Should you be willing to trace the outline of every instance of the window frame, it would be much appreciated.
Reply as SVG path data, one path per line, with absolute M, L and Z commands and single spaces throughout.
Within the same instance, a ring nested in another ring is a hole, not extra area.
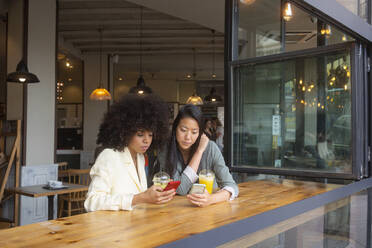
M 348 42 L 296 51 L 238 60 L 238 32 L 237 34 L 239 16 L 238 5 L 238 0 L 226 0 L 225 39 L 225 99 L 227 99 L 225 107 L 227 116 L 225 118 L 226 147 L 225 156 L 232 172 L 255 173 L 309 177 L 344 179 L 361 179 L 368 176 L 369 152 L 369 139 L 364 138 L 369 136 L 368 105 L 367 64 L 368 64 L 366 44 L 359 41 Z M 351 113 L 352 119 L 352 127 L 351 131 L 352 139 L 351 151 L 352 155 L 352 173 L 339 173 L 320 171 L 311 171 L 298 169 L 266 168 L 252 167 L 237 165 L 233 165 L 233 146 L 234 142 L 233 132 L 234 108 L 233 103 L 234 93 L 234 69 L 240 66 L 250 64 L 258 64 L 274 62 L 325 54 L 344 50 L 350 48 L 351 78 L 352 91 L 351 95 L 352 109 Z M 313 9 L 315 16 L 320 16 L 319 11 Z M 299 3 L 296 1 L 296 7 Z M 337 25 L 338 29 L 341 26 Z

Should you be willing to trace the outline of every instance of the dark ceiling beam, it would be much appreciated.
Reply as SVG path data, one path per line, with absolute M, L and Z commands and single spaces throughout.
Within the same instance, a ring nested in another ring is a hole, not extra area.
M 172 49 L 166 48 L 168 49 L 159 49 L 143 50 L 142 53 L 143 55 L 160 54 L 193 54 L 193 50 L 191 49 Z M 112 54 L 121 54 L 132 55 L 137 56 L 135 55 L 140 55 L 141 51 L 140 50 L 128 49 L 103 49 L 101 50 L 105 53 Z M 211 49 L 196 49 L 198 55 L 199 54 L 213 54 L 213 50 Z M 99 52 L 98 50 L 94 49 L 86 49 L 82 50 L 83 55 L 84 54 L 98 54 Z M 215 54 L 222 54 L 224 53 L 224 49 L 215 49 Z
M 149 33 L 166 34 L 183 34 L 208 35 L 212 36 L 211 30 L 206 28 L 201 27 L 195 28 L 174 28 L 170 27 L 168 28 L 164 27 L 166 28 L 161 28 L 143 29 L 142 32 L 144 35 Z M 82 36 L 92 36 L 97 37 L 97 30 L 91 30 L 81 29 L 83 30 L 65 31 L 58 32 L 65 37 Z M 130 34 L 134 34 L 139 35 L 139 30 L 135 28 L 122 28 L 117 30 L 113 29 L 105 29 L 103 34 L 108 35 L 112 34 L 117 35 L 123 34 L 125 35 Z M 225 34 L 216 32 L 215 36 L 222 36 Z
M 112 15 L 121 14 L 126 14 L 135 15 L 135 14 L 139 16 L 140 12 L 140 8 L 138 7 L 120 7 L 118 8 L 98 8 L 76 9 L 59 9 L 59 16 L 62 17 L 72 15 L 87 15 L 91 14 L 96 15 L 104 15 L 108 14 Z M 160 16 L 165 16 L 167 15 L 149 9 L 143 8 L 143 14 L 147 15 L 148 14 L 157 14 Z
M 153 42 L 153 43 L 158 42 L 172 42 L 195 41 L 201 41 L 210 42 L 212 41 L 212 37 L 192 37 L 186 36 L 180 37 L 182 36 L 170 37 L 161 37 L 157 36 L 159 37 L 142 37 L 142 42 L 146 43 Z M 123 38 L 103 38 L 102 41 L 105 42 L 139 42 L 140 37 L 127 37 Z M 81 37 L 83 38 L 69 39 L 65 39 L 73 43 L 78 43 L 95 42 L 99 42 L 99 38 L 85 38 Z M 222 42 L 224 41 L 224 37 L 215 37 L 216 44 L 217 43 Z
M 210 44 L 194 44 L 189 43 L 185 44 L 162 44 L 146 45 L 142 45 L 142 49 L 144 50 L 149 49 L 155 49 L 153 50 L 160 49 L 173 49 L 182 48 L 180 49 L 187 48 L 191 49 L 193 48 L 197 48 L 195 49 L 202 48 L 208 48 L 213 49 L 212 45 Z M 119 44 L 108 45 L 103 43 L 102 45 L 102 49 L 136 49 L 140 50 L 140 46 L 138 44 L 130 45 L 117 45 Z M 98 51 L 100 47 L 99 45 L 76 45 L 76 48 L 83 50 L 89 49 L 93 49 Z M 224 47 L 222 43 L 221 45 L 217 46 L 215 46 L 216 50 L 218 48 L 223 49 Z
M 94 25 L 96 26 L 117 25 L 139 25 L 139 20 L 135 20 L 131 19 L 133 20 L 84 20 L 77 22 L 75 21 L 63 20 L 59 22 L 59 26 L 63 27 L 64 26 L 90 26 Z M 190 25 L 191 23 L 186 21 L 174 19 L 172 20 L 161 20 L 157 19 L 149 20 L 151 19 L 143 20 L 143 25 Z M 196 24 L 191 24 L 194 25 Z

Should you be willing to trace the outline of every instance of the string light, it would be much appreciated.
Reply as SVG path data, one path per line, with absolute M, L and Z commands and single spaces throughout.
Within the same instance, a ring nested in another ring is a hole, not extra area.
M 331 33 L 331 29 L 330 25 L 326 24 L 323 24 L 321 29 L 320 31 L 321 35 L 326 35 L 324 36 L 328 37 L 330 36 L 332 32 Z
M 293 15 L 291 5 L 288 1 L 285 5 L 285 7 L 283 15 L 283 19 L 286 21 L 290 21 L 292 19 Z

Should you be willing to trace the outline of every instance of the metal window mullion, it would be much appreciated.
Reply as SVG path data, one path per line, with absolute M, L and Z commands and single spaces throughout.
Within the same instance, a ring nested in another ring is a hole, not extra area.
M 225 90 L 225 119 L 224 123 L 225 128 L 224 143 L 224 156 L 226 160 L 227 165 L 231 166 L 233 159 L 232 150 L 232 135 L 233 109 L 232 105 L 233 87 L 233 69 L 230 64 L 232 60 L 235 49 L 236 51 L 237 43 L 236 45 L 237 40 L 236 33 L 238 28 L 235 21 L 236 17 L 236 12 L 234 12 L 234 8 L 237 4 L 237 0 L 225 0 L 225 36 L 224 69 L 225 74 L 224 75 L 225 82 L 224 86 Z
M 368 123 L 369 114 L 368 95 L 369 97 L 368 90 L 368 53 L 367 46 L 363 45 L 363 72 L 362 70 L 363 76 L 363 98 L 364 104 L 363 102 L 364 110 L 364 123 L 363 121 L 364 126 L 363 131 L 364 129 L 364 137 L 368 137 L 369 130 Z M 368 138 L 364 139 L 363 138 L 364 153 L 363 160 L 363 164 L 364 170 L 363 177 L 368 177 L 369 173 L 369 167 L 368 169 L 369 160 L 368 155 L 369 157 L 369 143 Z
M 362 74 L 363 70 L 362 55 L 362 45 L 359 43 L 354 43 L 351 50 L 351 85 L 352 109 L 351 113 L 352 119 L 352 173 L 356 178 L 360 179 L 363 174 L 363 160 L 364 154 L 363 139 L 365 138 L 364 127 L 363 123 L 364 123 L 363 117 L 364 113 L 363 98 L 363 78 Z

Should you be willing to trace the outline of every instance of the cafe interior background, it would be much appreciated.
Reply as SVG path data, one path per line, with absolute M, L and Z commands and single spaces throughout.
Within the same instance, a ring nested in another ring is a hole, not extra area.
M 254 0 L 232 1 L 239 7 L 238 28 L 230 44 L 226 42 L 226 25 L 233 25 L 225 19 L 225 1 L 203 0 L 202 4 L 196 0 L 180 1 L 109 0 L 74 1 L 70 0 L 47 1 L 35 0 L 1 0 L 0 8 L 0 119 L 5 120 L 23 120 L 20 158 L 22 167 L 32 166 L 32 176 L 25 177 L 21 170 L 21 184 L 44 183 L 58 168 L 51 164 L 67 161 L 70 168 L 87 169 L 94 162 L 97 130 L 104 113 L 112 103 L 133 89 L 145 91 L 149 88 L 167 102 L 174 118 L 182 106 L 192 99 L 200 102 L 200 107 L 206 117 L 218 117 L 225 126 L 225 157 L 230 165 L 236 164 L 234 177 L 239 181 L 272 177 L 264 174 L 298 176 L 302 179 L 326 182 L 328 176 L 341 183 L 369 176 L 367 169 L 356 172 L 352 163 L 352 121 L 351 68 L 353 64 L 353 43 L 360 38 L 325 21 L 298 5 L 292 5 L 293 19 L 280 22 L 282 1 Z M 16 70 L 16 66 L 22 59 L 27 62 L 28 70 L 40 78 L 40 83 L 25 85 L 5 82 L 7 74 Z M 321 164 L 312 152 L 321 135 L 333 140 L 334 157 Z M 336 1 L 369 24 L 368 7 L 371 1 Z M 45 220 L 46 213 L 37 216 L 21 210 L 20 223 L 25 224 Z M 109 91 L 110 97 L 102 100 L 92 99 L 91 95 L 98 87 Z M 282 63 L 275 58 L 267 60 L 253 60 L 261 56 L 279 55 L 286 54 L 288 60 Z M 3 216 L 12 216 L 13 206 L 11 202 L 2 205 Z M 8 156 L 15 138 L 5 137 L 5 150 Z M 237 55 L 226 54 L 228 45 L 236 46 Z M 320 73 L 325 73 L 327 83 L 316 82 Z M 38 202 L 45 207 L 46 199 L 33 199 L 31 205 Z M 135 88 L 142 78 L 147 88 Z M 323 61 L 325 70 L 319 72 L 319 61 Z M 225 66 L 227 60 L 234 62 L 229 69 Z M 322 121 L 326 129 L 316 129 Z M 8 184 L 14 184 L 11 173 Z M 265 9 L 276 10 L 275 15 Z M 325 49 L 319 47 L 331 47 L 329 52 Z M 285 169 L 293 172 L 285 174 Z
M 1 79 L 1 114 L 3 119 L 12 120 L 24 120 L 20 160 L 22 165 L 33 166 L 32 174 L 22 178 L 20 184 L 44 183 L 49 179 L 44 173 L 52 174 L 55 169 L 51 164 L 67 161 L 70 169 L 85 169 L 90 167 L 94 161 L 98 128 L 103 116 L 111 104 L 127 93 L 138 84 L 141 75 L 147 87 L 169 104 L 171 115 L 170 126 L 180 107 L 193 99 L 203 103 L 200 107 L 206 117 L 218 117 L 224 123 L 224 1 L 200 7 L 198 1 L 179 1 L 177 8 L 165 0 L 163 4 L 141 1 L 72 1 L 68 0 L 54 1 L 2 1 L 1 3 Z M 14 71 L 21 60 L 27 61 L 28 70 L 37 76 L 41 83 L 32 83 L 27 86 L 15 83 L 5 83 L 7 73 Z M 109 92 L 110 97 L 99 100 L 89 97 L 96 88 L 103 88 Z M 44 213 L 42 216 L 20 217 L 20 224 L 38 221 L 46 217 Z M 15 137 L 4 137 L 6 154 L 10 155 Z M 2 207 L 5 216 L 11 216 L 13 206 L 10 201 Z M 32 199 L 45 206 L 45 199 Z M 12 184 L 14 176 L 10 174 L 8 184 Z M 29 10 L 25 18 L 23 13 L 27 7 Z M 14 126 L 4 126 L 14 131 Z M 199 8 L 201 12 L 195 12 L 194 8 Z M 22 209 L 20 216 L 26 214 Z M 23 195 L 20 200 L 25 202 Z M 207 15 L 199 13 L 211 13 Z

